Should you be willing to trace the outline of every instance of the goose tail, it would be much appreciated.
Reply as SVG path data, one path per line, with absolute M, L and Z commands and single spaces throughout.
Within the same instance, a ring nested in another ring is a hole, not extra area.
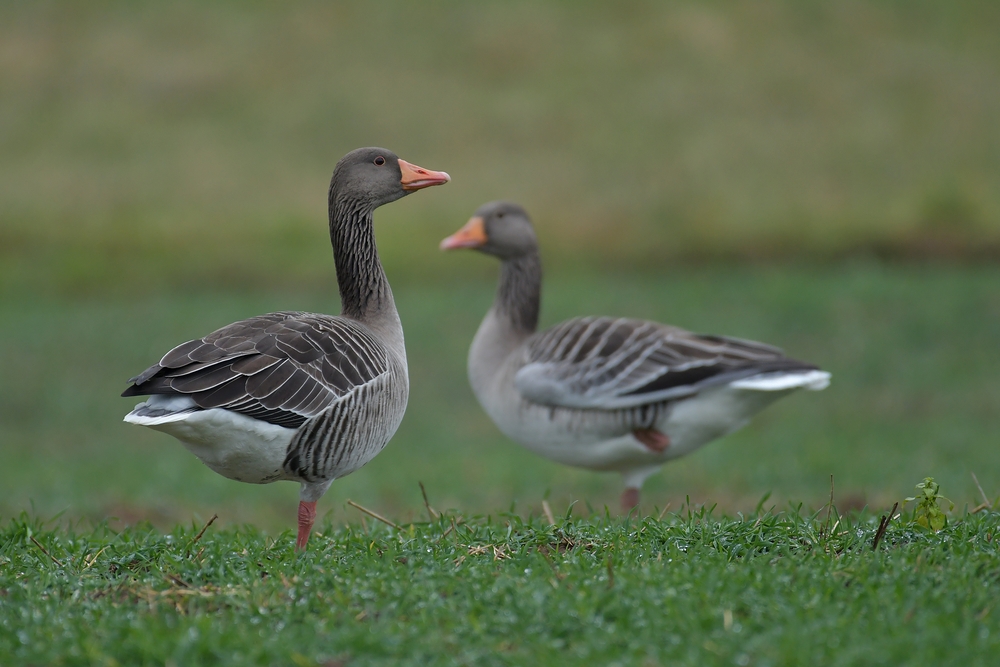
M 734 381 L 729 385 L 734 388 L 761 391 L 782 391 L 799 388 L 815 391 L 823 390 L 829 385 L 831 377 L 829 372 L 818 370 L 810 370 L 799 372 L 782 372 L 762 373 Z
M 134 409 L 124 417 L 124 422 L 145 426 L 152 426 L 184 420 L 191 414 L 199 410 L 195 402 L 188 396 L 178 396 L 152 395 L 145 401 L 136 405 Z

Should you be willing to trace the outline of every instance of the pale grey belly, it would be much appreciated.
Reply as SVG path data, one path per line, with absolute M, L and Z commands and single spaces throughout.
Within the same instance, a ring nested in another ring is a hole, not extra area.
M 563 464 L 597 470 L 627 471 L 640 467 L 660 464 L 690 453 L 711 441 L 739 429 L 756 413 L 787 392 L 767 392 L 740 390 L 725 386 L 703 392 L 691 398 L 641 409 L 609 410 L 586 410 L 548 407 L 522 400 L 490 405 L 480 399 L 484 408 L 504 434 L 540 455 Z M 652 451 L 632 436 L 633 430 L 653 428 L 669 436 L 672 444 L 663 452 Z

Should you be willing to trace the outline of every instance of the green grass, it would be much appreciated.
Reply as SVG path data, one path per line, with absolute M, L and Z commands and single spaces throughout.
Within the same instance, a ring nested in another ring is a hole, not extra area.
M 891 523 L 876 552 L 872 548 L 878 519 L 870 515 L 805 515 L 799 510 L 726 518 L 690 508 L 662 519 L 562 518 L 553 526 L 543 519 L 506 515 L 467 518 L 455 514 L 394 529 L 378 524 L 323 527 L 303 556 L 294 554 L 290 531 L 272 539 L 251 528 L 209 529 L 197 540 L 198 525 L 162 533 L 142 525 L 119 533 L 101 525 L 94 529 L 52 529 L 22 517 L 0 527 L 0 660 L 5 664 L 91 665 L 218 664 L 327 665 L 832 665 L 990 665 L 1000 649 L 1000 568 L 1000 513 L 959 514 L 936 535 L 901 518 Z

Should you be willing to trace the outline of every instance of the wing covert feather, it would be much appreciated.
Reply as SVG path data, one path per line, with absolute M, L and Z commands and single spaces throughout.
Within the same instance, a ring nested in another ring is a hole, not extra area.
M 618 409 L 691 396 L 706 387 L 761 373 L 815 369 L 814 365 L 787 358 L 779 348 L 741 339 L 694 334 L 679 328 L 641 320 L 585 317 L 566 321 L 536 335 L 527 344 L 522 368 L 515 375 L 515 386 L 524 398 L 547 405 L 587 409 Z
M 382 344 L 362 325 L 342 317 L 296 312 L 276 312 L 230 324 L 202 338 L 181 344 L 165 354 L 159 363 L 132 379 L 123 396 L 158 394 L 187 394 L 203 409 L 221 407 L 272 423 L 295 428 L 355 390 L 388 371 L 388 355 Z

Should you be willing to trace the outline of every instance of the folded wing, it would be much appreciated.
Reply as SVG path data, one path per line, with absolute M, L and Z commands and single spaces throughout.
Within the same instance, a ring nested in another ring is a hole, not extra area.
M 783 374 L 811 371 L 817 366 L 785 357 L 780 349 L 756 342 L 718 336 L 699 335 L 677 328 L 646 321 L 600 317 L 584 317 L 566 321 L 535 336 L 527 345 L 525 364 L 515 375 L 515 387 L 525 399 L 545 405 L 585 409 L 620 409 L 691 396 L 706 388 L 762 374 Z
M 222 408 L 285 427 L 297 428 L 357 388 L 370 382 L 388 371 L 387 353 L 382 344 L 363 327 L 348 319 L 325 315 L 295 312 L 276 312 L 230 324 L 202 338 L 179 345 L 165 355 L 159 362 L 129 381 L 132 385 L 121 395 L 134 396 L 158 394 L 189 396 L 201 409 Z

